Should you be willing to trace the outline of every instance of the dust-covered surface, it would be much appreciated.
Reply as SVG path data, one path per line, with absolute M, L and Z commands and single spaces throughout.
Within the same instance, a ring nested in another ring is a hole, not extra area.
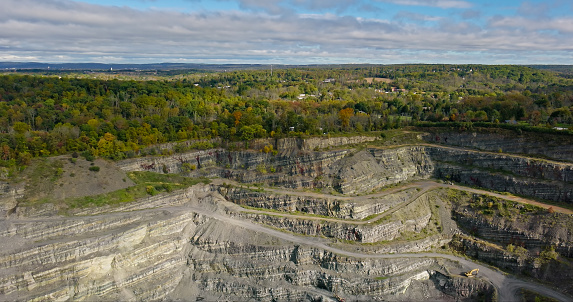
M 234 152 L 216 149 L 171 156 L 140 158 L 133 162 L 118 164 L 138 185 L 110 194 L 103 194 L 133 185 L 127 175 L 108 162 L 100 160 L 93 162 L 67 157 L 40 159 L 2 188 L 6 193 L 0 199 L 20 203 L 0 215 L 0 300 L 69 300 L 290 301 L 390 301 L 494 301 L 514 301 L 520 286 L 568 302 L 571 297 L 535 282 L 516 279 L 477 261 L 435 251 L 446 251 L 452 237 L 465 239 L 459 245 L 466 254 L 505 269 L 509 258 L 519 260 L 525 250 L 532 261 L 515 261 L 515 268 L 536 273 L 539 280 L 549 280 L 539 275 L 555 271 L 570 245 L 570 228 L 560 226 L 566 214 L 548 213 L 550 209 L 540 209 L 530 213 L 529 201 L 521 197 L 512 204 L 503 201 L 514 197 L 430 179 L 434 162 L 423 147 L 403 146 L 395 148 L 358 148 L 333 151 L 313 151 L 274 155 L 256 151 Z M 180 186 L 161 173 L 182 171 L 183 163 L 196 163 L 195 169 L 186 175 L 213 169 L 224 172 L 209 183 Z M 99 194 L 97 202 L 86 201 L 79 210 L 60 216 L 58 200 Z M 327 180 L 337 180 L 343 195 L 321 193 Z M 399 236 L 382 240 L 379 236 L 397 224 L 404 226 Z M 253 217 L 265 217 L 297 226 L 289 229 L 280 225 L 262 223 Z M 232 179 L 257 183 L 256 189 L 246 188 Z M 476 235 L 508 244 L 496 246 L 485 240 L 477 241 Z M 464 273 L 475 268 L 479 269 L 478 277 L 468 278 Z M 126 193 L 120 202 L 110 204 L 111 196 Z M 341 236 L 325 236 L 324 231 L 337 231 L 342 228 Z M 395 175 L 402 175 L 402 181 L 389 182 Z M 458 198 L 474 199 L 483 196 L 460 205 Z M 390 189 L 383 183 L 395 183 Z M 284 184 L 282 188 L 267 185 Z M 290 178 L 307 180 L 294 182 Z M 142 194 L 132 192 L 139 188 Z
M 134 185 L 133 181 L 127 176 L 126 172 L 119 169 L 111 162 L 101 159 L 97 159 L 92 162 L 81 158 L 73 158 L 69 156 L 61 156 L 52 158 L 34 160 L 30 166 L 14 177 L 12 187 L 23 186 L 25 189 L 21 201 L 27 203 L 34 203 L 41 201 L 57 202 L 66 199 L 97 195 L 115 191 L 129 187 Z
M 127 176 L 126 172 L 117 168 L 114 163 L 101 159 L 97 159 L 92 162 L 87 161 L 82 158 L 77 158 L 74 164 L 69 158 L 58 158 L 63 164 L 62 168 L 63 172 L 60 178 L 56 181 L 52 195 L 55 200 L 60 200 L 68 198 L 73 198 L 97 195 L 115 191 L 134 185 L 133 181 Z M 91 171 L 89 167 L 100 167 L 99 171 Z

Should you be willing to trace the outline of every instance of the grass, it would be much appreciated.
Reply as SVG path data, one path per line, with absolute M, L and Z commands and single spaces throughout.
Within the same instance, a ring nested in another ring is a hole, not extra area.
M 310 218 L 314 218 L 333 219 L 341 221 L 357 222 L 354 220 L 349 220 L 335 217 L 309 213 L 298 211 L 282 211 L 274 209 L 263 208 L 259 208 L 245 205 L 239 205 L 243 208 L 256 211 L 260 211 L 260 213 L 245 212 L 250 214 L 265 215 L 272 216 L 289 217 L 286 215 L 291 215 L 302 216 Z M 276 215 L 267 213 L 262 213 L 265 212 L 276 213 Z M 302 218 L 294 218 L 297 219 L 304 219 Z
M 399 129 L 394 130 L 387 130 L 383 131 L 379 134 L 382 138 L 381 140 L 373 142 L 369 142 L 368 144 L 379 146 L 387 146 L 404 145 L 422 143 L 424 142 L 417 137 L 423 132 L 411 131 L 407 131 Z
M 529 290 L 525 289 L 521 289 L 520 291 L 521 297 L 521 301 L 528 302 L 557 302 L 558 300 L 548 297 L 542 295 L 534 291 Z
M 30 166 L 17 175 L 14 176 L 12 180 L 14 182 L 26 181 L 26 199 L 28 201 L 23 204 L 30 203 L 45 203 L 47 199 L 46 198 L 52 191 L 56 183 L 64 173 L 63 169 L 63 163 L 58 160 L 53 160 L 44 158 L 44 159 L 35 159 Z
M 63 201 L 66 207 L 70 209 L 92 207 L 98 207 L 110 205 L 117 205 L 123 203 L 131 202 L 137 199 L 149 196 L 147 188 L 151 185 L 158 193 L 167 192 L 174 190 L 186 188 L 202 182 L 206 184 L 209 183 L 209 179 L 184 177 L 176 174 L 162 174 L 151 172 L 129 172 L 128 177 L 135 182 L 135 185 L 127 188 L 108 193 L 92 196 L 83 197 L 79 198 L 67 199 Z

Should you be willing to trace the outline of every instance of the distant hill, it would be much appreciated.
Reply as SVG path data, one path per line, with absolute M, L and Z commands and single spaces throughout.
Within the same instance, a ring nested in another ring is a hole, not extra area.
M 530 65 L 527 67 L 531 67 L 531 68 L 555 72 L 560 73 L 564 76 L 568 78 L 573 78 L 573 65 Z
M 270 69 L 271 64 L 211 64 L 189 63 L 164 63 L 142 64 L 115 64 L 93 63 L 51 63 L 29 62 L 0 62 L 0 70 L 12 69 L 19 70 L 111 70 L 139 70 L 143 71 L 150 70 L 204 70 L 208 71 L 243 70 Z M 273 65 L 273 68 L 279 69 L 297 67 L 310 67 L 319 65 Z
M 50 63 L 28 62 L 0 62 L 0 69 L 17 69 L 68 70 L 144 70 L 163 70 L 186 69 L 213 70 L 224 70 L 247 69 L 263 69 L 270 68 L 270 65 L 250 64 L 205 64 L 169 63 L 139 64 L 115 64 L 93 63 Z

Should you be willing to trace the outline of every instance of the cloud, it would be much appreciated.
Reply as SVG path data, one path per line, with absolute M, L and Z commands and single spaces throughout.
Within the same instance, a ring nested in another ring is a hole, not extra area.
M 296 0 L 292 0 L 291 4 L 304 7 L 313 10 L 336 9 L 345 9 L 351 6 L 360 4 L 361 1 L 351 0 Z
M 533 3 L 529 1 L 526 1 L 522 3 L 518 9 L 518 13 L 519 15 L 528 16 L 545 16 L 549 10 L 551 6 L 547 3 Z
M 477 19 L 481 17 L 482 16 L 482 12 L 478 10 L 474 10 L 470 9 L 462 12 L 461 17 L 464 19 Z
M 467 1 L 457 0 L 375 0 L 381 2 L 409 6 L 420 6 L 435 7 L 445 9 L 454 8 L 465 9 L 473 7 L 473 4 Z
M 394 19 L 400 20 L 404 20 L 423 21 L 423 22 L 430 21 L 438 21 L 442 20 L 442 17 L 439 17 L 421 14 L 406 11 L 402 11 L 395 15 Z
M 291 13 L 291 10 L 283 6 L 285 1 L 281 0 L 238 0 L 240 7 L 244 9 L 258 11 L 265 11 L 272 14 L 278 14 Z
M 274 15 L 292 14 L 294 12 L 294 8 L 304 8 L 311 11 L 320 12 L 328 10 L 334 10 L 338 12 L 342 12 L 352 6 L 359 6 L 364 1 L 360 0 L 217 0 L 220 1 L 238 1 L 239 7 L 246 10 L 264 12 Z
M 498 17 L 491 18 L 489 25 L 492 27 L 503 28 L 505 29 L 526 32 L 538 32 L 542 33 L 557 32 L 563 35 L 567 35 L 571 38 L 573 38 L 569 35 L 573 34 L 573 17 L 561 17 L 550 19 L 536 19 L 534 20 L 520 16 L 514 17 Z M 570 47 L 573 47 L 572 43 L 563 42 Z
M 413 19 L 433 19 L 429 16 L 409 14 L 402 20 L 367 19 L 331 14 L 316 14 L 298 15 L 294 13 L 274 15 L 264 11 L 233 11 L 184 13 L 173 11 L 143 10 L 87 4 L 68 0 L 1 0 L 0 5 L 0 60 L 14 60 L 32 58 L 47 62 L 70 61 L 163 62 L 199 62 L 252 63 L 261 62 L 302 64 L 309 63 L 333 63 L 356 62 L 385 63 L 410 62 L 446 63 L 483 61 L 487 58 L 501 58 L 503 53 L 520 53 L 519 59 L 529 63 L 527 54 L 536 52 L 535 59 L 547 63 L 547 57 L 571 58 L 570 52 L 573 48 L 571 34 L 573 24 L 570 18 L 558 18 L 535 25 L 527 25 L 526 17 L 516 18 L 497 17 L 493 19 L 483 28 L 472 23 L 441 19 L 437 22 L 423 23 L 407 21 Z M 555 31 L 547 35 L 547 30 Z

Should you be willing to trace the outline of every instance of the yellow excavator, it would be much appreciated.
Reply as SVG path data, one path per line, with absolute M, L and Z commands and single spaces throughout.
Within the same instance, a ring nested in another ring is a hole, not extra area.
M 466 276 L 469 277 L 473 277 L 477 276 L 477 275 L 479 271 L 479 269 L 475 268 L 477 269 L 472 269 L 472 270 L 465 273 Z

